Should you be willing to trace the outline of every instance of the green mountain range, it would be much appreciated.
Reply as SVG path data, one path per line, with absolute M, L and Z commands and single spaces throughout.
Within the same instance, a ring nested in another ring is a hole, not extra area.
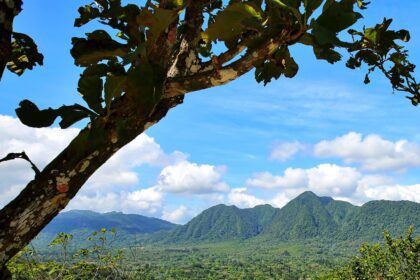
M 185 225 L 177 227 L 167 232 L 156 233 L 150 237 L 151 242 L 179 243 L 210 241 L 244 240 L 253 238 L 282 241 L 301 241 L 315 238 L 338 241 L 349 240 L 360 240 L 369 241 L 382 239 L 384 230 L 388 231 L 395 235 L 403 234 L 410 225 L 414 225 L 416 234 L 420 234 L 420 204 L 408 201 L 371 201 L 360 207 L 347 202 L 334 200 L 329 197 L 319 197 L 309 191 L 301 194 L 280 209 L 265 205 L 247 209 L 240 209 L 234 206 L 216 205 L 204 211 Z
M 320 197 L 309 191 L 301 194 L 280 209 L 267 205 L 262 205 L 246 209 L 240 209 L 235 206 L 217 205 L 209 208 L 184 225 L 177 225 L 158 219 L 131 214 L 129 215 L 116 212 L 101 214 L 90 211 L 71 211 L 60 214 L 46 227 L 42 234 L 52 234 L 60 232 L 94 231 L 104 227 L 109 229 L 114 228 L 126 235 L 136 234 L 136 239 L 142 242 L 162 244 L 212 242 L 237 240 L 296 241 L 303 241 L 311 239 L 321 239 L 331 241 L 373 241 L 383 239 L 383 230 L 387 230 L 394 235 L 402 235 L 410 225 L 414 225 L 416 235 L 420 235 L 420 204 L 408 201 L 372 201 L 360 206 L 355 206 L 347 202 L 335 200 L 329 197 Z
M 42 232 L 46 234 L 55 234 L 62 232 L 73 233 L 81 230 L 86 231 L 96 231 L 105 228 L 109 229 L 114 228 L 125 233 L 132 234 L 142 234 L 151 233 L 163 230 L 168 230 L 173 229 L 176 225 L 167 221 L 155 218 L 146 217 L 141 215 L 131 214 L 124 214 L 120 212 L 111 212 L 102 214 L 86 210 L 74 210 L 60 213 L 56 218 L 52 220 Z

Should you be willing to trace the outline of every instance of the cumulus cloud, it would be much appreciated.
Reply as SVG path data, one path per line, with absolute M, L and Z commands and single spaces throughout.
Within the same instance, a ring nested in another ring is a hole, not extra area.
M 293 196 L 287 191 L 283 192 L 281 192 L 276 194 L 268 203 L 272 205 L 274 207 L 280 208 L 287 204 L 289 201 L 295 197 L 295 195 Z
M 241 208 L 247 208 L 254 207 L 258 205 L 265 204 L 266 202 L 265 200 L 258 198 L 257 197 L 247 193 L 247 188 L 233 188 L 228 195 L 228 201 L 229 203 Z
M 283 162 L 291 158 L 296 154 L 301 151 L 305 149 L 304 145 L 296 141 L 295 142 L 291 142 L 279 143 L 274 146 L 272 150 L 269 158 L 272 160 L 277 160 Z
M 413 167 L 420 167 L 420 145 L 406 140 L 401 140 L 394 142 L 384 139 L 377 135 L 371 134 L 364 137 L 359 133 L 351 132 L 347 134 L 328 141 L 329 140 L 322 141 L 315 145 L 314 150 L 314 154 L 319 157 L 335 157 L 343 159 L 347 163 L 357 163 L 361 164 L 361 168 L 370 171 L 398 171 Z
M 61 151 L 77 134 L 80 130 L 72 128 L 64 130 L 57 128 L 43 128 L 35 129 L 22 125 L 18 119 L 8 116 L 0 115 L 0 157 L 6 156 L 8 153 L 25 151 L 33 162 L 41 169 Z M 6 204 L 18 194 L 30 180 L 34 178 L 34 173 L 29 164 L 23 160 L 17 159 L 12 161 L 2 162 L 0 165 L 0 207 Z
M 331 196 L 336 199 L 348 201 L 359 205 L 371 200 L 407 200 L 420 202 L 420 184 L 409 185 L 397 184 L 392 177 L 375 174 L 363 174 L 355 168 L 349 167 L 344 167 L 332 164 L 322 164 L 315 167 L 307 169 L 286 169 L 282 176 L 278 176 L 267 172 L 256 174 L 251 179 L 247 180 L 248 186 L 258 188 L 269 189 L 273 197 L 265 201 L 276 207 L 282 207 L 289 201 L 306 190 L 310 190 L 321 196 Z M 298 185 L 296 182 L 302 182 Z
M 229 190 L 229 186 L 221 180 L 222 175 L 225 171 L 225 167 L 221 166 L 216 166 L 204 164 L 201 165 L 189 162 L 184 160 L 176 163 L 177 164 L 166 166 L 161 172 L 156 187 L 163 191 L 173 193 L 196 194 L 200 194 L 222 192 Z
M 135 168 L 143 165 L 154 166 L 160 168 L 186 160 L 186 155 L 177 151 L 170 154 L 165 153 L 152 137 L 143 134 L 124 147 L 109 160 L 91 177 L 83 188 L 81 193 L 76 198 L 88 206 L 87 201 L 94 201 L 100 198 L 107 206 L 99 206 L 110 208 L 120 195 L 119 193 L 106 193 L 118 189 L 126 187 L 133 187 L 139 183 L 139 176 Z M 16 118 L 8 116 L 0 115 L 0 158 L 11 152 L 25 151 L 34 163 L 41 169 L 59 153 L 81 130 L 74 128 L 67 129 L 53 128 L 40 128 L 36 129 L 25 126 Z M 0 163 L 0 208 L 17 195 L 34 176 L 33 172 L 27 162 L 18 160 Z M 136 197 L 135 192 L 129 197 L 126 192 L 128 203 Z M 95 194 L 100 191 L 103 195 L 99 196 Z
M 254 176 L 246 181 L 247 186 L 256 187 L 268 189 L 279 188 L 298 188 L 304 186 L 308 184 L 308 177 L 306 172 L 304 169 L 294 168 L 287 168 L 284 172 L 284 176 L 276 176 L 268 172 L 263 172 L 254 174 Z
M 134 213 L 150 215 L 154 215 L 160 213 L 160 209 L 162 209 L 164 201 L 164 194 L 152 186 L 151 188 L 142 189 L 137 191 L 129 192 L 108 192 L 106 193 L 98 192 L 94 195 L 80 194 L 75 199 L 71 201 L 66 209 L 84 209 L 101 212 L 117 211 L 121 211 L 125 213 Z
M 354 168 L 350 167 L 344 167 L 333 164 L 321 164 L 315 167 L 307 169 L 293 168 L 287 168 L 282 176 L 277 176 L 267 172 L 254 174 L 256 175 L 246 181 L 248 186 L 270 189 L 276 188 L 297 189 L 308 188 L 323 194 L 328 193 L 336 195 L 348 193 L 354 189 L 362 175 Z
M 370 200 L 405 200 L 414 201 L 420 203 L 420 184 L 413 185 L 389 185 L 373 187 L 359 187 L 358 192 L 359 199 L 363 202 Z
M 133 141 L 121 149 L 114 155 L 88 180 L 87 184 L 84 188 L 84 192 L 89 191 L 93 192 L 98 191 L 106 191 L 123 187 L 130 187 L 138 184 L 140 179 L 138 173 L 134 168 L 145 165 L 157 167 L 163 167 L 181 161 L 185 160 L 187 156 L 183 152 L 176 151 L 170 154 L 166 154 L 160 146 L 153 138 L 145 134 L 142 134 Z
M 172 211 L 163 211 L 162 218 L 163 219 L 169 221 L 173 223 L 181 224 L 187 221 L 185 220 L 191 216 L 187 207 L 183 205 L 180 205 L 179 207 Z

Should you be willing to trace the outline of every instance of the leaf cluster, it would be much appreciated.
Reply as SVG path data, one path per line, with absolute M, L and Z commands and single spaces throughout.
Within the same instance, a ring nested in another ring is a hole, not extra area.
M 361 11 L 368 7 L 369 2 L 357 0 L 233 0 L 224 2 L 219 0 L 203 1 L 196 12 L 195 17 L 201 17 L 203 22 L 196 34 L 185 34 L 192 23 L 186 17 L 186 10 L 193 7 L 193 2 L 188 0 L 148 1 L 142 6 L 134 4 L 125 4 L 120 0 L 100 0 L 80 8 L 79 15 L 74 24 L 77 28 L 95 20 L 107 27 L 87 33 L 85 37 L 72 39 L 71 53 L 77 66 L 85 67 L 78 84 L 78 90 L 89 108 L 81 109 L 81 105 L 73 106 L 64 106 L 58 109 L 39 110 L 25 101 L 18 110 L 18 116 L 29 116 L 22 119 L 25 124 L 36 127 L 51 125 L 57 116 L 62 118 L 60 125 L 64 128 L 83 118 L 90 117 L 92 121 L 101 118 L 108 119 L 113 113 L 113 103 L 125 96 L 133 106 L 144 112 L 150 112 L 161 98 L 168 78 L 168 66 L 176 61 L 182 40 L 189 36 L 195 36 L 194 41 L 199 42 L 191 48 L 200 65 L 202 58 L 212 58 L 201 65 L 210 65 L 209 76 L 214 74 L 230 60 L 237 58 L 237 70 L 246 72 L 255 67 L 255 80 L 265 84 L 282 76 L 293 78 L 300 68 L 290 52 L 290 46 L 300 43 L 311 47 L 317 59 L 335 63 L 343 58 L 342 49 L 350 54 L 346 66 L 354 70 L 365 64 L 369 68 L 364 83 L 370 82 L 369 74 L 378 69 L 388 78 L 394 90 L 408 92 L 413 106 L 420 102 L 420 87 L 414 76 L 415 65 L 408 61 L 408 53 L 397 41 L 406 42 L 411 38 L 407 30 L 394 31 L 390 29 L 391 20 L 385 19 L 383 23 L 359 31 L 349 29 L 352 40 L 344 40 L 342 33 L 362 18 Z M 211 49 L 221 41 L 225 46 L 227 52 L 217 57 Z M 284 42 L 273 49 L 261 47 L 278 40 Z M 29 61 L 42 61 L 40 56 L 28 52 Z M 244 60 L 243 64 L 252 65 L 249 69 L 240 64 Z M 169 49 L 169 54 L 162 54 L 163 49 Z M 16 61 L 13 67 L 21 68 Z M 23 36 L 27 42 L 31 46 L 30 40 Z M 111 35 L 108 30 L 116 33 Z

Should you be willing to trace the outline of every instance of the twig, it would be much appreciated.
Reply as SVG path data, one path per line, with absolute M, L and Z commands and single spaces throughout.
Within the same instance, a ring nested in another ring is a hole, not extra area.
M 34 171 L 36 175 L 39 175 L 41 173 L 39 169 L 37 167 L 29 158 L 25 152 L 24 151 L 20 153 L 10 153 L 5 157 L 1 159 L 0 158 L 0 162 L 12 160 L 19 158 L 23 159 L 27 161 L 31 164 L 31 167 Z

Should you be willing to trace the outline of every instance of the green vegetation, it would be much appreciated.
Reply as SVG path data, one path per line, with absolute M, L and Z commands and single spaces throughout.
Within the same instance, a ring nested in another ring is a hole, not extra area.
M 118 230 L 117 247 L 127 247 L 139 244 L 156 245 L 174 244 L 183 245 L 232 241 L 249 241 L 249 243 L 262 243 L 275 244 L 291 242 L 331 242 L 338 243 L 343 242 L 360 244 L 365 241 L 380 241 L 384 231 L 388 230 L 392 235 L 401 235 L 410 225 L 414 225 L 415 230 L 414 234 L 419 236 L 420 216 L 420 203 L 405 201 L 372 201 L 360 207 L 341 201 L 337 201 L 329 197 L 319 197 L 311 192 L 304 192 L 280 209 L 267 205 L 262 205 L 247 209 L 240 209 L 234 206 L 216 205 L 204 211 L 185 225 L 177 225 L 158 219 L 145 217 L 140 215 L 118 213 L 114 212 L 103 214 L 87 211 L 70 211 L 61 214 L 49 224 L 46 228 L 33 242 L 37 248 L 45 248 L 58 232 L 67 232 L 74 235 L 78 244 L 88 246 L 86 240 L 92 231 L 101 228 L 114 228 Z
M 417 280 L 420 275 L 419 260 L 420 238 L 413 238 L 413 228 L 411 227 L 405 237 L 395 239 L 385 232 L 385 244 L 362 245 L 359 255 L 348 260 L 354 252 L 347 243 L 332 244 L 316 242 L 310 242 L 271 244 L 262 242 L 236 241 L 213 243 L 203 243 L 190 246 L 136 246 L 119 249 L 115 247 L 116 231 L 103 229 L 90 235 L 88 239 L 90 245 L 73 251 L 69 250 L 73 241 L 73 235 L 61 233 L 51 242 L 50 247 L 60 249 L 59 253 L 41 254 L 31 246 L 22 251 L 8 265 L 15 279 L 143 279 L 147 280 L 164 279 L 304 279 L 334 279 L 338 280 L 357 279 L 392 279 Z
M 359 255 L 355 257 L 343 268 L 336 272 L 333 272 L 325 276 L 325 279 L 370 279 L 415 280 L 420 279 L 420 237 L 413 238 L 413 227 L 410 227 L 406 234 L 405 238 L 401 237 L 397 239 L 393 239 L 388 232 L 385 232 L 385 244 L 381 246 L 380 244 L 368 245 L 370 244 L 363 244 L 359 251 Z
M 419 239 L 412 238 L 419 235 L 420 204 L 406 201 L 373 201 L 359 207 L 327 197 L 319 197 L 311 192 L 305 192 L 279 210 L 266 204 L 248 209 L 240 209 L 234 206 L 217 205 L 206 210 L 183 226 L 176 226 L 167 222 L 138 215 L 127 215 L 120 213 L 99 214 L 89 211 L 73 211 L 61 214 L 31 244 L 8 264 L 16 279 L 102 279 L 106 276 L 110 279 L 285 279 L 417 279 L 412 277 L 419 276 Z M 352 258 L 363 241 L 377 241 L 385 228 L 391 233 L 385 233 L 385 245 L 362 245 L 359 256 Z M 115 225 L 118 231 L 104 229 L 90 234 L 93 225 Z M 69 233 L 59 233 L 54 239 L 52 233 L 70 226 L 74 229 Z M 404 238 L 394 239 L 390 236 L 400 236 L 408 226 L 413 225 Z M 163 226 L 170 229 L 156 231 Z M 135 221 L 139 223 L 129 225 Z

